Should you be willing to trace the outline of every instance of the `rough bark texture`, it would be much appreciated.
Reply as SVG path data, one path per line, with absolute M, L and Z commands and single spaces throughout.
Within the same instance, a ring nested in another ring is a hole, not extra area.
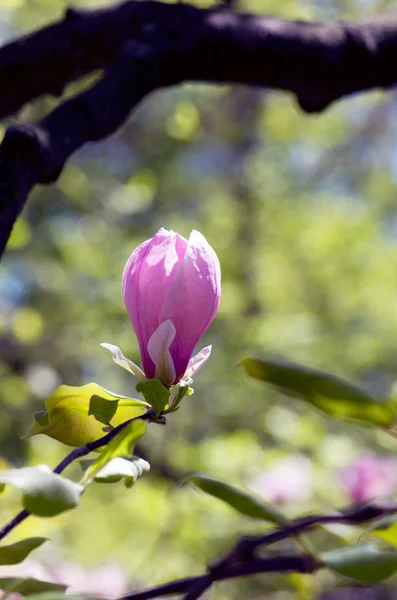
M 397 14 L 393 13 L 362 23 L 309 23 L 236 13 L 225 7 L 205 11 L 185 4 L 168 5 L 149 0 L 144 2 L 132 1 L 98 10 L 68 10 L 63 20 L 35 33 L 15 41 L 0 49 L 0 114 L 2 118 L 14 113 L 26 103 L 44 94 L 60 95 L 67 84 L 84 75 L 102 70 L 103 74 L 91 89 L 62 104 L 41 122 L 34 125 L 13 126 L 7 132 L 0 149 L 0 256 L 4 249 L 13 226 L 34 184 L 55 182 L 69 156 L 86 142 L 102 139 L 117 129 L 143 97 L 155 89 L 187 81 L 241 83 L 254 86 L 286 90 L 294 93 L 302 109 L 307 112 L 320 112 L 334 101 L 351 93 L 394 85 L 397 81 Z

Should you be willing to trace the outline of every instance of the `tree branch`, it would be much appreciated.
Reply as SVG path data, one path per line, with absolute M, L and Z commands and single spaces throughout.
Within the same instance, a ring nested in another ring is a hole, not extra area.
M 303 573 L 312 573 L 319 569 L 321 564 L 314 559 L 311 555 L 280 555 L 282 554 L 260 558 L 256 558 L 245 564 L 235 565 L 221 572 L 212 574 L 210 586 L 216 581 L 249 576 L 266 573 L 286 573 L 290 572 Z M 149 600 L 153 598 L 179 594 L 189 594 L 191 590 L 198 589 L 207 579 L 208 575 L 204 575 L 196 577 L 182 579 L 141 592 L 134 593 L 124 597 L 119 600 Z
M 61 21 L 0 48 L 0 118 L 13 113 L 26 103 L 44 94 L 60 95 L 67 84 L 86 74 L 109 67 L 117 61 L 126 43 L 132 41 L 149 45 L 157 54 L 173 46 L 175 61 L 167 66 L 157 86 L 167 86 L 183 81 L 231 82 L 287 90 L 296 94 L 303 109 L 309 112 L 321 111 L 334 101 L 348 94 L 378 87 L 387 87 L 397 83 L 397 68 L 394 60 L 397 47 L 397 15 L 391 12 L 371 20 L 355 23 L 342 21 L 325 23 L 290 21 L 272 17 L 236 13 L 222 7 L 210 11 L 183 4 L 170 5 L 148 0 L 144 3 L 131 1 L 95 10 L 69 9 Z
M 104 75 L 91 89 L 60 105 L 39 124 L 14 126 L 9 129 L 0 148 L 0 256 L 4 249 L 13 226 L 33 186 L 38 183 L 49 183 L 56 180 L 69 156 L 87 142 L 102 139 L 116 130 L 145 95 L 156 89 L 185 81 L 226 82 L 286 90 L 295 94 L 302 109 L 307 112 L 319 112 L 336 100 L 354 92 L 390 86 L 397 82 L 397 16 L 393 13 L 362 23 L 309 23 L 236 13 L 223 6 L 213 10 L 204 10 L 183 4 L 164 4 L 150 0 L 140 2 L 132 1 L 98 10 L 69 9 L 61 21 L 0 48 L 0 118 L 13 113 L 26 103 L 44 94 L 61 94 L 66 85 L 84 75 L 104 69 Z
M 210 566 L 207 573 L 201 576 L 177 580 L 151 589 L 126 596 L 119 600 L 149 600 L 153 598 L 179 594 L 185 594 L 184 600 L 196 600 L 217 581 L 256 574 L 273 572 L 282 573 L 290 572 L 305 573 L 313 573 L 324 566 L 317 557 L 310 554 L 286 555 L 281 553 L 269 555 L 260 558 L 255 554 L 261 546 L 267 546 L 274 543 L 303 533 L 319 525 L 333 523 L 356 525 L 371 522 L 393 514 L 397 513 L 397 505 L 387 505 L 370 504 L 362 506 L 353 506 L 335 513 L 327 515 L 315 515 L 297 519 L 292 521 L 286 526 L 278 528 L 260 536 L 242 537 L 224 558 Z

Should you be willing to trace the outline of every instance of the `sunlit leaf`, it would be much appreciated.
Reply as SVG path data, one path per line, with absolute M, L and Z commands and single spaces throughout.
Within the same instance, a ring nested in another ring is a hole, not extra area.
M 158 414 L 162 413 L 167 405 L 170 397 L 170 393 L 158 379 L 152 379 L 139 382 L 136 386 L 136 390 L 142 394 L 147 402 L 149 403 L 156 412 Z
M 48 538 L 37 537 L 35 538 L 28 538 L 7 546 L 0 546 L 0 565 L 8 565 L 17 564 L 21 562 L 34 550 L 42 545 Z
M 0 473 L 0 483 L 4 484 L 8 484 L 22 490 L 23 494 L 23 504 L 24 508 L 34 515 L 46 517 L 53 516 L 75 507 L 79 504 L 81 494 L 84 490 L 83 486 L 55 474 L 45 465 L 40 465 L 35 467 L 27 467 L 4 472 Z
M 383 539 L 392 545 L 397 547 L 397 515 L 393 515 L 380 520 L 373 524 L 367 529 L 365 533 L 369 535 L 374 535 Z
M 139 400 L 114 394 L 95 383 L 91 383 L 80 387 L 75 387 L 63 385 L 53 392 L 45 402 L 46 411 L 35 414 L 35 424 L 26 437 L 30 437 L 37 434 L 42 433 L 70 446 L 78 447 L 87 443 L 98 439 L 104 435 L 103 426 L 108 417 L 112 417 L 105 423 L 114 427 L 130 419 L 144 414 L 149 406 L 145 403 Z
M 234 487 L 229 484 L 201 474 L 192 474 L 185 478 L 185 482 L 191 482 L 197 487 L 206 493 L 219 499 L 225 502 L 242 514 L 249 517 L 274 523 L 278 525 L 286 524 L 287 520 L 275 507 L 254 495 L 246 491 Z
M 367 583 L 375 583 L 383 580 L 391 576 L 397 570 L 397 550 L 378 548 L 369 544 L 361 544 L 354 546 L 348 546 L 330 551 L 320 555 L 320 558 L 328 568 L 337 573 L 356 580 Z
M 82 480 L 82 483 L 87 484 L 94 480 L 100 471 L 112 460 L 119 457 L 129 457 L 131 454 L 136 444 L 146 433 L 147 423 L 144 421 L 139 419 L 131 422 L 108 444 L 102 449 L 100 455 L 86 471 Z
M 150 464 L 143 459 L 135 456 L 131 456 L 127 457 L 116 457 L 109 462 L 101 469 L 97 473 L 95 477 L 95 481 L 101 483 L 114 483 L 118 482 L 124 478 L 124 483 L 127 488 L 132 487 L 139 477 L 140 477 L 150 470 Z M 80 461 L 83 469 L 89 468 L 95 461 Z
M 58 592 L 56 598 L 61 597 L 59 593 L 66 590 L 67 586 L 60 584 L 37 580 L 33 578 L 18 578 L 8 577 L 6 578 L 0 578 L 0 589 L 1 589 L 9 593 L 18 594 L 23 596 L 27 596 L 49 592 Z M 53 598 L 52 594 L 50 597 Z
M 350 418 L 385 427 L 389 427 L 393 424 L 396 415 L 392 403 L 387 401 L 382 402 L 357 386 L 334 375 L 319 370 L 293 363 L 283 359 L 273 358 L 258 359 L 252 358 L 246 358 L 241 362 L 245 369 L 250 376 L 274 386 L 286 394 L 304 399 L 327 414 L 337 418 Z

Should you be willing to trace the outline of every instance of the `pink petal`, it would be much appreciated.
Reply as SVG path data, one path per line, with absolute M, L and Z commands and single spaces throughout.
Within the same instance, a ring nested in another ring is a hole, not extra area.
M 170 351 L 170 347 L 175 338 L 176 332 L 174 325 L 170 320 L 166 320 L 159 326 L 150 338 L 148 344 L 148 351 L 151 359 L 156 366 L 155 373 L 155 377 L 165 384 L 170 386 L 175 380 L 175 366 Z
M 194 230 L 190 235 L 185 254 L 173 279 L 163 303 L 160 314 L 160 322 L 170 319 L 176 328 L 176 336 L 171 349 L 171 353 L 175 364 L 177 381 L 183 377 L 195 346 L 214 318 L 219 307 L 220 299 L 220 268 L 219 261 L 215 253 L 202 234 Z
M 178 267 L 184 256 L 187 246 L 187 240 L 178 234 L 161 228 L 152 239 L 141 244 L 130 256 L 123 273 L 123 296 L 131 321 L 139 342 L 145 376 L 149 378 L 154 377 L 155 365 L 151 359 L 147 349 L 150 338 L 164 319 L 159 319 L 160 311 L 166 296 L 176 276 Z
M 184 379 L 188 379 L 193 378 L 196 373 L 201 370 L 201 368 L 205 365 L 209 358 L 212 350 L 212 346 L 211 345 L 204 348 L 198 353 L 190 359 L 188 364 L 187 369 L 184 375 Z

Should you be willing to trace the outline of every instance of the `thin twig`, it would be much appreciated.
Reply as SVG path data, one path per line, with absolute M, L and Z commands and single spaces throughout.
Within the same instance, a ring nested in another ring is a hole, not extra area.
M 61 461 L 53 471 L 55 473 L 59 474 L 63 472 L 67 466 L 77 459 L 82 457 L 97 449 L 110 443 L 127 425 L 136 420 L 152 420 L 155 418 L 156 414 L 153 409 L 149 409 L 145 414 L 131 419 L 122 423 L 113 429 L 103 437 L 95 441 L 90 442 L 74 450 Z
M 53 472 L 60 475 L 72 462 L 109 443 L 129 424 L 133 421 L 138 420 L 147 420 L 152 421 L 155 417 L 155 412 L 153 409 L 149 409 L 146 413 L 142 415 L 129 420 L 122 423 L 113 429 L 107 434 L 98 440 L 90 442 L 73 450 L 54 468 Z M 25 509 L 20 512 L 0 530 L 0 541 L 17 526 L 30 516 L 30 513 Z
M 340 524 L 357 525 L 374 521 L 392 514 L 397 513 L 397 505 L 385 505 L 373 503 L 361 506 L 355 505 L 328 515 L 316 515 L 295 519 L 285 526 L 260 536 L 249 536 L 241 539 L 236 546 L 234 551 L 236 556 L 245 555 L 253 552 L 261 546 L 267 546 L 310 530 L 319 525 L 336 523 Z

